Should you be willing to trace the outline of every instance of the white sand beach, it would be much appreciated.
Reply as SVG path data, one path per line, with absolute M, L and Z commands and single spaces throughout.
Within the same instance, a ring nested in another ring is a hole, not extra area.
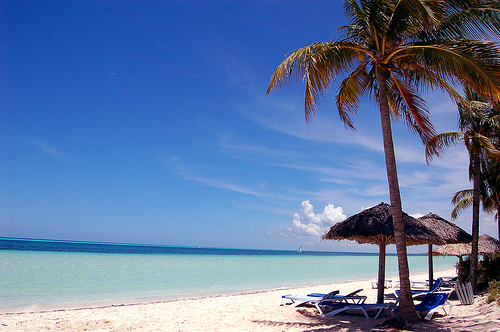
M 388 316 L 377 319 L 367 319 L 360 315 L 350 314 L 343 314 L 332 317 L 320 315 L 312 308 L 296 308 L 287 305 L 281 306 L 281 296 L 289 293 L 303 295 L 313 292 L 328 292 L 337 288 L 344 294 L 363 287 L 362 294 L 368 296 L 366 303 L 375 303 L 376 290 L 371 287 L 372 279 L 352 282 L 297 288 L 266 291 L 246 294 L 228 295 L 160 302 L 115 305 L 107 306 L 32 312 L 13 312 L 0 314 L 0 332 L 15 331 L 346 331 L 398 331 L 383 324 Z M 460 305 L 459 301 L 453 301 L 453 314 L 446 316 L 442 310 L 435 314 L 432 321 L 418 324 L 417 331 L 500 331 L 500 309 L 496 303 L 486 304 L 484 296 L 477 296 L 473 305 Z M 455 269 L 435 272 L 435 277 L 455 275 Z M 428 277 L 426 273 L 412 275 L 411 281 L 423 281 Z M 389 288 L 385 292 L 393 292 L 394 288 Z M 394 275 L 388 279 L 398 280 Z

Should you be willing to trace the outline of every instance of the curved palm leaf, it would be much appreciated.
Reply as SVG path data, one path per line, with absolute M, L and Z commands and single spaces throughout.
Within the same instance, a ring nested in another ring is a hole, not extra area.
M 447 7 L 448 15 L 438 31 L 441 36 L 447 37 L 459 35 L 472 38 L 484 38 L 491 34 L 495 36 L 500 36 L 500 3 L 496 0 L 491 1 L 477 0 L 447 0 Z
M 460 212 L 464 211 L 468 209 L 472 206 L 473 202 L 473 198 L 472 194 L 469 196 L 463 197 L 462 199 L 458 200 L 454 200 L 453 202 L 455 205 L 454 209 L 452 210 L 451 217 L 453 220 L 457 219 L 460 213 Z
M 369 81 L 370 75 L 366 72 L 367 66 L 367 62 L 363 62 L 362 64 L 343 80 L 339 87 L 339 91 L 336 97 L 339 114 L 341 119 L 346 126 L 352 129 L 355 129 L 350 116 L 352 114 L 356 114 L 359 107 L 360 98 L 365 92 L 369 84 L 370 80 Z
M 434 135 L 434 128 L 429 118 L 425 102 L 416 92 L 413 88 L 393 75 L 390 81 L 388 81 L 390 87 L 389 96 L 389 102 L 392 107 L 393 111 L 397 118 L 402 117 L 405 121 L 406 126 L 419 135 L 425 143 Z
M 443 152 L 444 148 L 452 146 L 458 143 L 463 136 L 463 132 L 445 132 L 447 133 L 442 133 L 435 136 L 428 141 L 426 146 L 425 153 L 426 159 L 428 163 L 435 156 L 441 156 Z

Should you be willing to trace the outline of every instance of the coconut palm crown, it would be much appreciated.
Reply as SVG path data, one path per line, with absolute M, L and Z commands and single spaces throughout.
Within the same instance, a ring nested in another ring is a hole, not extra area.
M 497 1 L 463 0 L 344 0 L 344 11 L 350 23 L 341 28 L 342 38 L 329 42 L 320 42 L 292 51 L 273 73 L 267 92 L 269 93 L 294 79 L 302 79 L 305 83 L 305 120 L 310 121 L 321 99 L 336 78 L 346 74 L 338 86 L 336 102 L 340 117 L 347 128 L 354 129 L 353 117 L 358 111 L 361 98 L 365 96 L 373 97 L 379 107 L 381 118 L 385 157 L 395 232 L 401 288 L 399 313 L 406 321 L 415 321 L 417 316 L 411 295 L 402 209 L 392 135 L 391 120 L 401 120 L 425 142 L 435 135 L 425 102 L 418 93 L 429 88 L 447 92 L 455 102 L 461 102 L 462 96 L 455 90 L 456 86 L 465 85 L 494 101 L 499 101 L 500 74 L 500 59 L 497 45 L 493 42 L 474 38 L 491 33 L 500 36 L 500 18 Z

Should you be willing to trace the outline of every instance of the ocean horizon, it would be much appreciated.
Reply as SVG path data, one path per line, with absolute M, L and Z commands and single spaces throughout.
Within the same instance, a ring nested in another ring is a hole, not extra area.
M 0 309 L 4 311 L 13 309 L 34 310 L 91 305 L 157 301 L 237 293 L 243 293 L 282 288 L 288 288 L 377 278 L 378 264 L 378 253 L 276 250 L 216 248 L 87 242 L 31 239 L 0 238 Z M 409 254 L 410 273 L 427 272 L 427 254 Z M 434 269 L 437 271 L 452 268 L 458 260 L 454 257 L 439 257 L 434 260 Z M 387 254 L 386 259 L 386 276 L 397 276 L 397 254 Z

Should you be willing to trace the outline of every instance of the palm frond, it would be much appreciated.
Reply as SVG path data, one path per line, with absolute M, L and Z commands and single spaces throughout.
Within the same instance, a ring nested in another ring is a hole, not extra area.
M 431 68 L 439 75 L 454 80 L 464 86 L 468 86 L 481 95 L 486 96 L 490 99 L 495 100 L 500 100 L 500 50 L 496 44 L 492 42 L 483 41 L 457 40 L 441 40 L 439 44 L 427 45 L 413 45 L 408 47 L 414 55 L 419 58 L 422 66 L 427 66 Z
M 268 94 L 287 83 L 292 79 L 301 79 L 305 81 L 305 110 L 306 118 L 309 122 L 310 117 L 314 112 L 320 99 L 326 92 L 333 79 L 335 79 L 336 75 L 349 67 L 356 55 L 356 45 L 343 41 L 323 43 L 316 43 L 292 52 L 288 56 L 278 67 L 273 74 L 267 90 Z
M 441 22 L 445 14 L 445 7 L 442 1 L 403 0 L 402 0 L 399 0 L 395 6 L 388 31 L 388 36 L 397 36 L 401 39 L 403 35 L 408 36 L 416 33 L 420 31 L 430 31 L 436 28 Z
M 425 144 L 429 139 L 435 135 L 434 128 L 430 120 L 426 103 L 416 92 L 411 86 L 400 80 L 391 71 L 391 78 L 389 81 L 389 99 L 395 114 L 398 117 L 402 117 L 405 121 L 406 126 L 411 130 L 417 133 Z
M 441 156 L 444 148 L 449 147 L 458 143 L 458 142 L 463 136 L 463 132 L 446 132 L 437 135 L 432 138 L 427 142 L 425 150 L 425 154 L 427 162 L 431 161 L 434 156 Z
M 497 211 L 497 205 L 492 197 L 493 196 L 487 196 L 482 202 L 483 211 L 488 213 L 492 213 L 496 211 Z
M 459 202 L 464 199 L 466 199 L 473 196 L 473 189 L 463 189 L 465 190 L 461 190 L 455 193 L 454 194 L 452 198 L 452 204 L 456 205 Z
M 354 126 L 350 114 L 356 114 L 359 106 L 360 97 L 365 93 L 370 81 L 367 71 L 368 62 L 364 62 L 342 81 L 339 87 L 337 96 L 336 97 L 336 102 L 340 117 L 346 127 L 354 130 Z
M 489 158 L 494 159 L 500 161 L 500 151 L 495 147 L 487 136 L 478 133 L 473 136 L 472 143 L 474 147 L 475 150 L 478 151 L 482 150 L 486 153 Z
M 465 197 L 462 199 L 456 202 L 454 202 L 455 206 L 451 214 L 451 219 L 453 220 L 457 219 L 460 213 L 468 209 L 472 206 L 473 202 L 473 198 L 474 197 L 470 196 L 469 197 Z
M 457 105 L 463 103 L 464 97 L 456 90 L 453 79 L 446 78 L 436 72 L 430 67 L 417 65 L 416 69 L 414 70 L 403 69 L 399 66 L 391 71 L 396 72 L 399 76 L 403 76 L 405 81 L 410 85 L 416 87 L 417 91 L 439 90 L 447 94 Z
M 365 14 L 362 7 L 360 6 L 356 0 L 345 0 L 344 3 L 344 11 L 347 17 L 351 23 L 341 28 L 347 30 L 346 37 L 358 41 L 362 39 L 369 38 L 371 29 L 370 23 Z
M 487 38 L 491 35 L 496 36 L 500 36 L 500 4 L 498 0 L 487 1 L 467 0 L 447 0 L 448 12 L 449 13 L 436 33 L 441 36 L 447 38 L 455 36 L 459 36 L 476 39 Z

